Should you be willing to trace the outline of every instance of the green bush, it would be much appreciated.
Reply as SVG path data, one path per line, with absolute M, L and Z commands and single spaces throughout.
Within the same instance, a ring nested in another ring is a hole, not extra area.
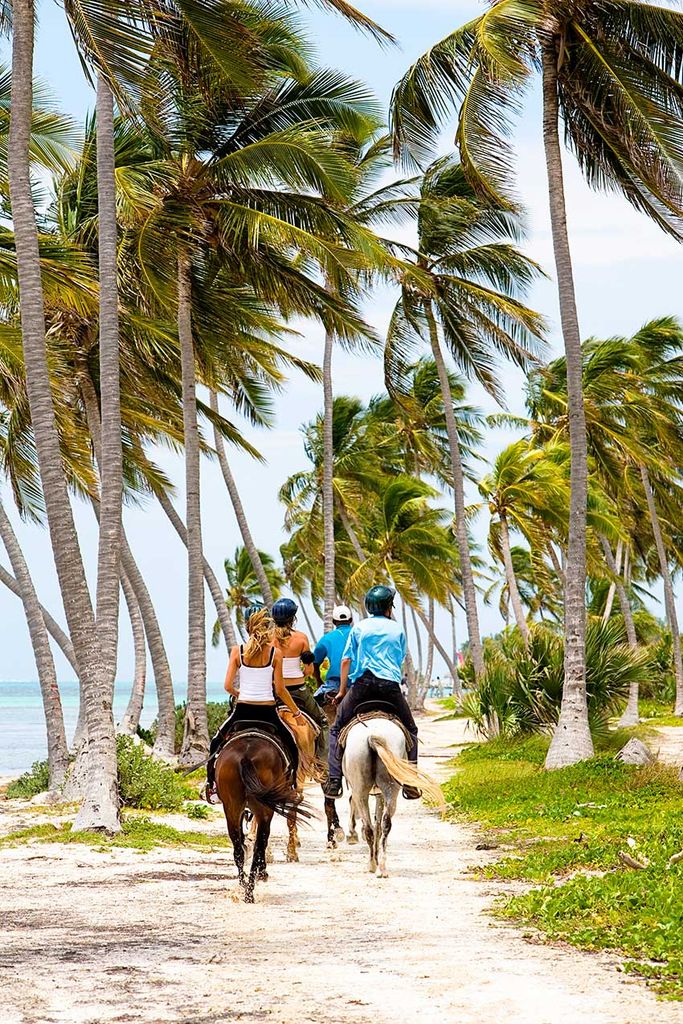
M 126 736 L 118 736 L 117 741 L 117 753 L 120 797 L 123 805 L 142 809 L 175 811 L 181 809 L 185 800 L 195 795 L 178 775 L 169 767 L 146 754 L 144 748 Z
M 190 803 L 186 809 L 187 817 L 192 820 L 205 820 L 209 818 L 210 814 L 208 806 L 204 804 Z
M 220 726 L 229 715 L 229 701 L 223 702 L 207 702 L 207 714 L 209 735 L 213 736 Z M 186 704 L 182 703 L 175 706 L 175 752 L 179 753 L 182 745 Z M 139 729 L 138 732 L 148 745 L 152 746 L 156 738 L 158 724 L 156 718 L 148 730 Z
M 11 782 L 7 787 L 6 794 L 9 799 L 29 799 L 49 789 L 49 778 L 48 761 L 36 761 L 29 771 L 23 774 L 17 779 Z
M 544 624 L 531 625 L 528 649 L 516 627 L 485 643 L 484 650 L 487 671 L 485 680 L 467 696 L 463 708 L 483 732 L 490 733 L 493 720 L 497 719 L 501 735 L 507 738 L 550 730 L 559 717 L 564 675 L 564 657 L 563 638 L 557 630 Z M 610 619 L 606 624 L 599 621 L 589 622 L 586 638 L 586 680 L 591 727 L 595 733 L 605 733 L 610 717 L 618 712 L 626 700 L 631 682 L 647 684 L 653 672 L 650 648 L 631 649 L 626 641 L 623 624 L 616 619 Z

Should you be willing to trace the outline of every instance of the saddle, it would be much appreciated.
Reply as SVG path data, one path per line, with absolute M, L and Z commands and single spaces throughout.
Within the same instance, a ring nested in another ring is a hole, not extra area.
M 404 736 L 407 752 L 411 751 L 413 746 L 413 740 L 397 714 L 393 705 L 387 702 L 379 700 L 370 700 L 358 705 L 352 719 L 343 727 L 338 736 L 338 744 L 341 749 L 345 748 L 349 733 L 353 726 L 359 723 L 364 723 L 376 719 L 383 719 L 392 721 L 399 727 Z
M 292 767 L 290 755 L 275 727 L 265 722 L 258 720 L 243 720 L 234 724 L 227 735 L 220 749 L 222 750 L 237 739 L 246 738 L 266 739 L 274 745 L 284 758 L 288 772 Z

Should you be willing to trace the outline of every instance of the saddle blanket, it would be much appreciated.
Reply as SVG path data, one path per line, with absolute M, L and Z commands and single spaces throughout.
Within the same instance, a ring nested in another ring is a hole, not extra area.
M 387 712 L 380 710 L 370 710 L 366 712 L 361 712 L 353 717 L 349 723 L 340 731 L 338 738 L 338 744 L 340 748 L 345 748 L 348 735 L 352 727 L 362 721 L 362 723 L 376 719 L 383 719 L 391 721 L 397 725 L 403 733 L 406 744 L 406 751 L 410 752 L 413 746 L 413 742 L 412 738 L 398 716 L 388 714 Z

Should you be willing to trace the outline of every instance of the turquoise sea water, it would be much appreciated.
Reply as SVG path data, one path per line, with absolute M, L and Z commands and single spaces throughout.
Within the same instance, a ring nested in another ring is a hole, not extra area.
M 45 725 L 38 682 L 0 682 L 0 776 L 18 774 L 26 770 L 36 761 L 46 758 L 46 744 Z M 66 682 L 60 685 L 67 735 L 70 741 L 76 723 L 78 712 L 78 683 Z M 119 718 L 127 705 L 131 683 L 121 682 L 116 685 L 114 703 L 115 717 Z M 156 699 L 153 682 L 147 692 L 142 718 L 142 725 L 149 725 L 156 716 Z M 208 683 L 207 692 L 209 700 L 224 700 L 225 696 L 222 683 Z M 185 685 L 179 683 L 176 687 L 177 701 L 183 701 Z

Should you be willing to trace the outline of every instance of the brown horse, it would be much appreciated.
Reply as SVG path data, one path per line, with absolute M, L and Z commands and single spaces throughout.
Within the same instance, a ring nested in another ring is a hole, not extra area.
M 237 870 L 239 883 L 243 889 L 245 902 L 253 903 L 256 880 L 267 880 L 266 854 L 273 815 L 277 813 L 286 818 L 291 829 L 298 815 L 310 817 L 310 811 L 302 802 L 301 796 L 288 777 L 285 759 L 278 745 L 265 734 L 257 735 L 252 731 L 247 735 L 237 733 L 229 740 L 218 755 L 216 763 L 216 784 L 218 794 L 223 806 Z M 245 853 L 245 813 L 249 810 L 257 825 L 251 867 L 247 878 L 244 871 Z
M 327 824 L 327 846 L 328 850 L 333 850 L 337 848 L 337 844 L 344 841 L 345 835 L 338 816 L 335 799 L 328 797 L 324 797 L 324 806 Z M 328 723 L 328 727 L 332 726 L 336 718 L 337 710 L 337 706 L 334 701 L 330 699 L 325 699 L 322 705 L 322 709 Z

